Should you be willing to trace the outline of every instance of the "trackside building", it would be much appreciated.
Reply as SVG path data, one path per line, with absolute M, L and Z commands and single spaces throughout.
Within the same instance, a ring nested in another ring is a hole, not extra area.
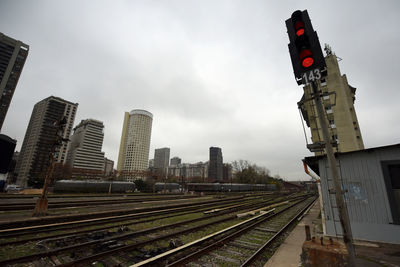
M 353 236 L 354 239 L 393 243 L 400 243 L 400 144 L 372 148 L 349 152 L 335 154 L 336 158 L 340 181 L 344 192 L 344 199 L 348 209 Z M 305 157 L 304 161 L 312 170 L 320 176 L 321 182 L 322 195 L 326 226 L 326 234 L 332 236 L 340 236 L 342 231 L 335 199 L 333 181 L 326 156 Z

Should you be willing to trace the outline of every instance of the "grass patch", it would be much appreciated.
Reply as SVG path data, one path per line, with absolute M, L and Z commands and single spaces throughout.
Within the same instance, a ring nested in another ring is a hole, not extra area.
M 21 246 L 6 246 L 1 248 L 0 251 L 0 259 L 1 261 L 9 259 L 16 258 L 24 256 L 33 254 L 41 252 L 40 251 L 40 249 L 33 243 L 28 243 Z

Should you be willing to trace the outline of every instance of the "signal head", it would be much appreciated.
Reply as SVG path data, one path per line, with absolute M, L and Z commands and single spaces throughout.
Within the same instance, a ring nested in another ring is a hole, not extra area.
M 307 10 L 302 11 L 298 10 L 292 13 L 290 18 L 286 20 L 286 25 L 290 43 L 289 44 L 289 50 L 296 79 L 301 80 L 304 73 L 314 69 L 320 69 L 321 71 L 326 68 L 324 57 L 319 42 L 318 37 L 312 26 Z

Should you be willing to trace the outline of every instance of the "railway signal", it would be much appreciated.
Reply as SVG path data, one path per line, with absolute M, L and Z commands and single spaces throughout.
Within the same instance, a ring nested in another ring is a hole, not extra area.
M 287 31 L 289 36 L 290 43 L 288 45 L 296 81 L 300 84 L 307 84 L 311 81 L 321 79 L 326 73 L 326 65 L 317 34 L 313 29 L 307 10 L 301 11 L 297 9 L 286 22 Z
M 55 129 L 54 143 L 53 144 L 49 156 L 49 165 L 45 175 L 43 188 L 42 190 L 41 197 L 37 200 L 33 214 L 33 216 L 44 216 L 47 214 L 48 204 L 48 200 L 47 198 L 49 186 L 52 180 L 52 176 L 54 168 L 54 158 L 56 151 L 58 151 L 63 142 L 68 142 L 69 140 L 62 137 L 62 134 L 66 125 L 67 120 L 66 117 L 63 117 L 58 120 L 54 122 L 53 126 Z
M 298 10 L 292 14 L 290 19 L 285 20 L 290 42 L 288 46 L 297 83 L 306 85 L 311 84 L 313 98 L 309 101 L 314 101 L 317 115 L 320 125 L 323 139 L 323 143 L 328 161 L 335 193 L 336 205 L 339 212 L 339 216 L 342 228 L 343 239 L 349 254 L 349 266 L 355 266 L 355 252 L 353 244 L 350 221 L 346 205 L 343 198 L 343 191 L 339 179 L 339 174 L 337 169 L 337 165 L 330 139 L 328 124 L 321 99 L 322 94 L 318 87 L 317 80 L 321 79 L 326 73 L 326 65 L 325 61 L 316 32 L 313 29 L 307 10 L 302 11 Z

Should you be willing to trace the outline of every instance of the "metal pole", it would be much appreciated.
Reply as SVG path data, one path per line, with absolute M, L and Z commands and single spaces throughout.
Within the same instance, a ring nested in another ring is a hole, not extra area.
M 168 193 L 166 191 L 166 185 L 168 172 L 168 168 L 167 166 L 165 175 L 164 190 L 164 194 Z
M 327 120 L 326 122 L 325 114 L 316 82 L 312 80 L 312 88 L 313 92 L 319 120 L 325 145 L 325 149 L 328 161 L 329 167 L 330 168 L 334 186 L 337 207 L 339 214 L 340 222 L 342 227 L 343 239 L 349 254 L 349 262 L 350 266 L 355 266 L 355 254 L 349 217 L 346 205 L 345 204 L 342 193 L 336 162 L 328 131 Z
M 44 180 L 44 184 L 42 190 L 41 196 L 37 201 L 33 214 L 33 216 L 44 216 L 47 214 L 48 206 L 48 201 L 47 197 L 48 193 L 48 185 L 50 184 L 54 167 L 54 161 L 53 150 L 51 154 L 50 164 L 46 173 L 45 179 Z
M 113 178 L 111 178 L 109 188 L 108 194 L 110 195 L 112 190 L 112 186 Z
M 64 117 L 56 122 L 52 125 L 56 128 L 55 139 L 53 144 L 49 155 L 50 157 L 49 166 L 46 173 L 43 187 L 41 196 L 38 200 L 36 204 L 34 209 L 33 216 L 44 216 L 47 214 L 48 206 L 48 201 L 47 197 L 48 193 L 48 187 L 51 182 L 53 177 L 52 178 L 54 167 L 55 160 L 54 155 L 57 148 L 63 144 L 61 143 L 69 140 L 62 137 L 64 128 L 67 122 L 65 117 Z
M 304 161 L 303 163 L 305 172 L 314 180 L 316 181 L 317 185 L 319 198 L 321 215 L 322 226 L 323 230 L 323 234 L 326 235 L 326 228 L 325 215 L 323 201 L 322 197 L 321 182 L 320 178 L 309 172 L 307 165 Z

